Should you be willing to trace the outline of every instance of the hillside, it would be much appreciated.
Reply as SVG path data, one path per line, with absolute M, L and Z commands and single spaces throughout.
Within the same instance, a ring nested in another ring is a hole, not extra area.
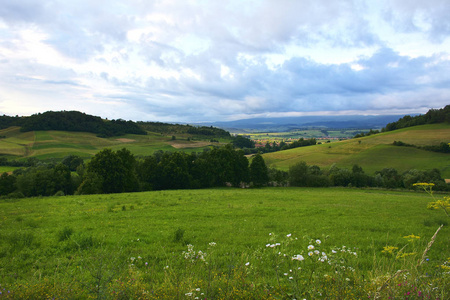
M 169 136 L 158 133 L 147 132 L 147 135 L 128 134 L 120 136 L 104 138 L 98 137 L 95 133 L 58 131 L 53 130 L 47 131 L 36 131 L 22 132 L 18 126 L 0 130 L 0 155 L 16 159 L 31 157 L 42 159 L 62 158 L 68 155 L 72 154 L 80 156 L 84 158 L 89 158 L 104 148 L 109 148 L 116 150 L 126 147 L 135 155 L 150 155 L 157 150 L 168 151 L 174 151 L 181 150 L 189 152 L 192 151 L 200 151 L 209 145 L 218 143 L 190 134 L 181 134 L 176 136 L 174 141 L 172 134 Z
M 432 145 L 438 145 L 442 142 L 450 142 L 450 124 L 446 123 L 440 124 L 435 124 L 416 126 L 382 133 L 365 137 L 336 142 L 329 144 L 324 144 L 265 154 L 263 156 L 268 166 L 286 170 L 292 165 L 300 161 L 304 161 L 310 165 L 317 165 L 323 168 L 329 168 L 332 164 L 336 164 L 341 167 L 352 167 L 353 164 L 358 164 L 369 174 L 386 167 L 391 167 L 403 171 L 410 169 L 431 169 L 436 168 L 440 170 L 443 177 L 450 178 L 450 154 L 432 152 L 408 147 L 400 147 L 392 145 L 394 141 L 401 141 L 405 143 L 421 146 Z

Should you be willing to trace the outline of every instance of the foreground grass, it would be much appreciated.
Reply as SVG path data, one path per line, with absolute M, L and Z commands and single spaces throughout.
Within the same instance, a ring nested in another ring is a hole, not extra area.
M 429 299 L 444 299 L 449 297 L 449 274 L 447 268 L 450 250 L 448 221 L 442 212 L 425 210 L 430 200 L 426 194 L 410 192 L 396 192 L 380 190 L 286 188 L 262 189 L 220 189 L 152 192 L 124 194 L 36 198 L 0 203 L 0 297 L 16 299 L 79 298 L 143 299 L 164 298 L 168 299 L 204 297 L 210 299 L 265 298 L 302 299 L 335 298 L 358 299 L 379 296 L 383 298 L 394 297 L 402 299 L 413 293 L 418 300 L 420 294 Z M 427 254 L 428 261 L 419 266 L 422 254 L 430 239 L 441 224 L 445 224 Z M 308 257 L 309 245 L 320 252 Z M 327 259 L 320 261 L 326 255 Z

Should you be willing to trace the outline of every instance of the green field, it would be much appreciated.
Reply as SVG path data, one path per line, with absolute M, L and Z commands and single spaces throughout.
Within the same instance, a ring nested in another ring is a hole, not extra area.
M 430 169 L 435 168 L 439 169 L 444 178 L 450 178 L 450 155 L 442 153 L 437 153 L 413 148 L 393 146 L 392 143 L 398 141 L 419 146 L 432 145 L 437 145 L 443 142 L 450 142 L 450 124 L 434 124 L 430 125 L 417 126 L 378 134 L 356 139 L 345 140 L 328 144 L 297 148 L 283 151 L 265 154 L 263 156 L 266 162 L 269 166 L 281 169 L 286 170 L 292 165 L 300 161 L 304 161 L 311 165 L 317 165 L 323 168 L 328 168 L 333 164 L 337 164 L 337 166 L 351 168 L 353 164 L 358 164 L 369 174 L 386 167 L 394 168 L 400 171 L 405 171 L 409 169 Z
M 208 299 L 291 299 L 297 297 L 309 299 L 357 299 L 371 297 L 392 276 L 387 288 L 382 290 L 381 300 L 395 295 L 397 300 L 407 292 L 418 288 L 432 299 L 448 299 L 450 277 L 444 273 L 450 251 L 449 220 L 442 211 L 425 209 L 431 198 L 426 193 L 334 188 L 282 188 L 242 189 L 224 188 L 220 189 L 165 191 L 125 194 L 31 198 L 0 202 L 0 299 L 100 298 L 105 299 L 192 299 L 202 296 Z M 429 260 L 418 268 L 417 263 L 434 233 L 441 224 L 445 224 L 427 254 Z M 318 262 L 317 256 L 308 257 L 308 243 L 327 254 L 330 264 Z M 405 268 L 409 270 L 400 277 L 393 277 L 396 271 Z M 295 255 L 302 255 L 307 258 L 302 262 L 291 259 Z M 382 252 L 386 246 L 398 247 L 391 253 Z M 405 236 L 410 235 L 421 237 L 410 242 Z M 194 245 L 190 252 L 186 244 Z
M 189 138 L 194 139 L 189 135 L 179 135 L 176 140 L 172 140 L 172 136 L 166 136 L 159 134 L 149 132 L 148 135 L 134 135 L 130 134 L 118 137 L 110 138 L 99 138 L 95 134 L 82 132 L 43 131 L 21 133 L 19 127 L 12 127 L 0 131 L 0 136 L 6 136 L 0 140 L 0 154 L 10 158 L 20 159 L 21 158 L 33 157 L 44 160 L 57 158 L 60 159 L 71 154 L 78 155 L 85 158 L 89 158 L 104 148 L 110 148 L 114 150 L 125 148 L 129 149 L 133 154 L 145 156 L 150 155 L 157 150 L 168 151 L 177 151 L 198 152 L 212 144 L 207 140 L 186 140 Z

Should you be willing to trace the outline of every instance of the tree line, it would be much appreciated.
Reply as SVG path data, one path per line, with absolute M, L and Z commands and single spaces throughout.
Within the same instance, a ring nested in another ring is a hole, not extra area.
M 235 150 L 230 144 L 220 148 L 216 147 L 210 150 L 199 153 L 169 152 L 158 151 L 148 157 L 136 157 L 126 148 L 116 151 L 105 149 L 96 154 L 88 163 L 84 163 L 82 158 L 72 154 L 57 164 L 45 164 L 40 162 L 29 167 L 15 170 L 12 174 L 4 173 L 0 176 L 0 195 L 4 198 L 14 198 L 59 195 L 115 193 L 174 189 L 195 189 L 225 186 L 244 187 L 279 186 L 322 187 L 338 186 L 349 187 L 374 187 L 394 189 L 403 188 L 411 189 L 416 182 L 429 182 L 435 184 L 434 190 L 449 190 L 449 187 L 441 177 L 439 170 L 418 170 L 414 169 L 401 173 L 393 168 L 386 168 L 371 175 L 366 174 L 360 166 L 355 165 L 350 169 L 334 166 L 324 171 L 318 166 L 300 162 L 290 167 L 288 172 L 267 167 L 262 156 L 257 154 L 249 161 L 242 150 Z
M 159 122 L 143 122 L 141 121 L 136 123 L 142 128 L 148 131 L 157 133 L 166 134 L 183 134 L 185 133 L 194 135 L 211 136 L 217 137 L 230 138 L 231 136 L 229 132 L 225 130 L 211 126 L 194 126 L 187 124 L 174 124 Z
M 401 118 L 397 122 L 388 123 L 385 128 L 382 129 L 382 132 L 389 131 L 409 127 L 420 125 L 439 123 L 450 123 L 450 105 L 446 105 L 444 108 L 438 109 L 430 109 L 425 115 L 411 116 L 407 115 Z
M 83 158 L 73 155 L 66 157 L 61 163 L 55 164 L 38 163 L 29 167 L 15 170 L 12 174 L 4 173 L 0 176 L 0 195 L 12 197 L 29 197 L 40 196 L 81 194 L 116 193 L 171 189 L 196 189 L 230 185 L 237 187 L 244 185 L 262 186 L 268 182 L 268 172 L 264 161 L 258 153 L 250 163 L 242 151 L 234 149 L 231 144 L 223 147 L 216 147 L 204 152 L 188 154 L 184 152 L 167 152 L 157 151 L 153 155 L 145 157 L 136 157 L 126 148 L 116 151 L 105 149 L 96 154 L 87 164 L 83 163 Z
M 397 146 L 410 147 L 424 150 L 429 151 L 444 153 L 450 153 L 450 143 L 441 142 L 439 145 L 431 145 L 419 146 L 402 142 L 403 141 L 394 141 L 392 145 Z

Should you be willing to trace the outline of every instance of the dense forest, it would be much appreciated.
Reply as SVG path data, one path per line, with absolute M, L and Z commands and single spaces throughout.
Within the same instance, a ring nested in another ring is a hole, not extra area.
M 382 132 L 389 131 L 419 125 L 439 123 L 443 123 L 445 122 L 450 123 L 450 105 L 448 105 L 443 108 L 439 109 L 430 109 L 425 115 L 411 116 L 407 115 L 395 122 L 389 123 L 382 130 Z
M 229 138 L 230 134 L 228 131 L 218 128 L 210 126 L 211 127 L 203 126 L 193 126 L 188 124 L 184 125 L 180 124 L 173 124 L 158 122 L 136 122 L 140 127 L 148 131 L 158 133 L 169 135 L 170 134 L 181 134 L 188 133 L 186 134 L 209 136 Z
M 118 136 L 126 134 L 146 134 L 145 130 L 139 127 L 135 122 L 118 119 L 119 120 L 104 120 L 98 117 L 75 111 L 61 111 L 57 112 L 49 111 L 48 112 L 35 114 L 29 117 L 26 117 L 21 125 L 21 131 L 25 132 L 30 131 L 38 131 L 53 130 L 68 131 L 89 132 L 94 133 L 101 137 L 105 137 Z

